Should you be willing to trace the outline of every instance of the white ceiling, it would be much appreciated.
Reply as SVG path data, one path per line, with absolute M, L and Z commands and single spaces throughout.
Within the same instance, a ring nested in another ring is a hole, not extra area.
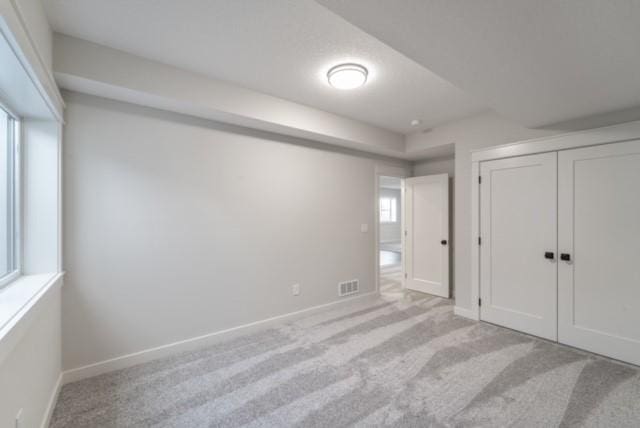
M 359 27 L 443 77 L 501 114 L 530 127 L 545 126 L 632 108 L 640 105 L 640 0 L 492 0 L 470 1 L 434 0 L 316 0 Z M 631 120 L 630 115 L 621 115 L 626 120 Z
M 433 73 L 311 0 L 181 0 L 43 0 L 54 31 L 70 35 L 209 76 L 282 98 L 362 121 L 400 133 L 407 133 L 432 127 L 444 122 L 471 115 L 484 109 L 482 105 Z M 357 61 L 370 68 L 370 80 L 364 87 L 353 91 L 337 91 L 326 84 L 325 73 L 330 66 L 347 61 Z M 410 125 L 411 119 L 420 119 L 423 123 L 416 128 Z

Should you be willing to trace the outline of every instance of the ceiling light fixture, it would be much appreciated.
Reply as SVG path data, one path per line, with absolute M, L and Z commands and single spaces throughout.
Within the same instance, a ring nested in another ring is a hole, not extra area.
M 423 122 L 422 121 L 418 119 L 414 119 L 410 122 L 411 126 L 415 126 L 414 127 L 419 125 Z
M 330 85 L 336 89 L 345 90 L 355 89 L 362 86 L 366 83 L 368 75 L 368 71 L 364 66 L 353 63 L 346 63 L 332 67 L 327 73 L 327 78 Z

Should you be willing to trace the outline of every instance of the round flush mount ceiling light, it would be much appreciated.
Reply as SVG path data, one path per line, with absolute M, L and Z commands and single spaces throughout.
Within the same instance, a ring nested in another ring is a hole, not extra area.
M 366 83 L 368 75 L 368 71 L 364 66 L 353 63 L 346 63 L 344 64 L 340 64 L 333 67 L 327 72 L 327 78 L 330 85 L 336 89 L 345 90 L 355 89 L 362 86 Z

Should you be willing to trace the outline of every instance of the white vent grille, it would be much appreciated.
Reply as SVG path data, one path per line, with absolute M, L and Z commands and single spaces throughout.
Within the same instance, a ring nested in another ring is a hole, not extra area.
M 348 281 L 342 282 L 338 284 L 338 288 L 339 296 L 345 296 L 357 293 L 359 292 L 359 280 L 357 279 L 356 279 Z

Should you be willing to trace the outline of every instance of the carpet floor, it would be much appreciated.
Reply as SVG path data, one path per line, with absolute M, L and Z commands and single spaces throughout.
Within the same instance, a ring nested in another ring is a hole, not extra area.
M 402 267 L 399 263 L 394 265 L 380 267 L 380 273 L 379 284 L 381 292 L 385 293 L 387 297 L 391 297 L 391 293 L 396 293 L 395 297 L 401 298 L 403 294 L 402 283 Z
M 382 426 L 405 427 L 640 427 L 640 375 L 637 368 L 487 324 L 474 322 L 454 315 L 449 300 L 394 291 L 377 299 L 370 299 L 206 348 L 65 385 L 60 393 L 50 427 L 304 427 Z

